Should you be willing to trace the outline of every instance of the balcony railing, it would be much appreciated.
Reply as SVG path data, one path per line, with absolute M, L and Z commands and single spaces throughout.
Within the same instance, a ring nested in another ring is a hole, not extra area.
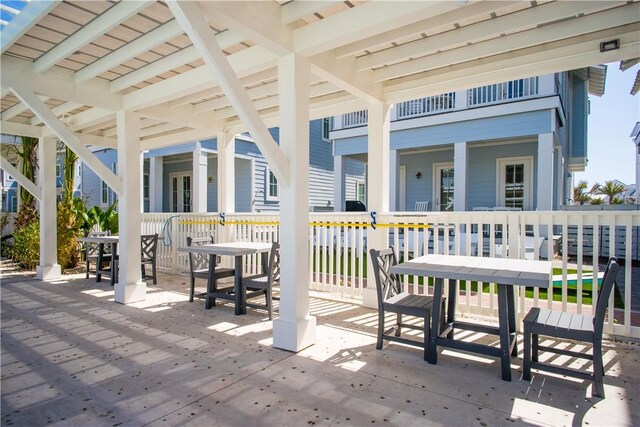
M 443 94 L 402 102 L 396 105 L 397 111 L 397 120 L 403 119 L 428 115 L 455 109 L 456 105 L 455 100 L 455 91 Z
M 538 77 L 531 77 L 533 78 L 520 79 L 489 85 L 479 87 L 468 90 L 468 107 L 504 102 L 533 96 L 538 94 L 539 86 Z
M 608 256 L 616 255 L 626 265 L 617 280 L 618 297 L 611 299 L 605 333 L 640 339 L 640 316 L 637 310 L 638 301 L 632 301 L 632 262 L 638 253 L 640 218 L 634 211 L 596 212 L 528 212 L 493 211 L 489 212 L 420 212 L 409 216 L 391 213 L 378 215 L 377 223 L 384 226 L 374 230 L 368 227 L 371 219 L 368 213 L 316 213 L 310 215 L 309 238 L 309 288 L 334 293 L 344 297 L 361 299 L 365 288 L 374 284 L 367 277 L 367 236 L 385 247 L 392 243 L 403 260 L 429 253 L 553 260 L 554 266 L 553 282 L 549 289 L 516 289 L 518 319 L 522 318 L 532 305 L 577 313 L 593 314 L 598 294 L 596 278 Z M 200 237 L 213 235 L 218 240 L 273 242 L 279 239 L 279 214 L 227 214 L 224 225 L 220 224 L 219 215 L 215 213 L 199 214 L 143 213 L 142 234 L 160 233 L 164 230 L 170 231 L 159 245 L 158 266 L 165 271 L 183 273 L 189 271 L 187 254 L 177 251 L 177 247 L 186 246 L 186 236 Z M 494 283 L 481 286 L 461 286 L 456 308 L 459 312 L 497 318 L 497 288 Z M 417 293 L 430 294 L 433 285 L 412 286 L 419 278 L 404 276 L 402 280 Z M 260 256 L 248 257 L 247 274 L 261 271 Z M 592 242 L 607 241 L 604 246 Z
M 368 110 L 360 110 L 362 111 L 350 112 L 352 113 L 343 114 L 342 119 L 342 128 L 348 128 L 366 125 L 368 120 Z

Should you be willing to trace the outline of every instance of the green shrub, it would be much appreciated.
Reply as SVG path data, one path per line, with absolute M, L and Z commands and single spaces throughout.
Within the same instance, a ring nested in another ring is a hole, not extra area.
M 39 262 L 40 237 L 39 230 L 39 221 L 32 221 L 30 224 L 14 231 L 13 235 L 14 239 L 14 244 L 8 251 L 11 258 L 25 268 L 30 269 L 34 269 Z
M 64 202 L 58 203 L 57 218 L 57 253 L 58 263 L 63 271 L 66 269 L 76 267 L 80 259 L 77 238 L 80 233 L 80 227 L 77 222 L 74 206 Z

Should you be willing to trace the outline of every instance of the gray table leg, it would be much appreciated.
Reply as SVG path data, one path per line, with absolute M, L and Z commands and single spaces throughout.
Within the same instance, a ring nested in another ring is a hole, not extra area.
M 235 303 L 235 314 L 237 315 L 246 314 L 246 309 L 245 298 L 244 292 L 242 292 L 242 287 L 241 283 L 243 274 L 242 273 L 242 255 L 240 255 L 235 257 L 235 272 L 234 281 Z
M 516 331 L 516 321 L 515 298 L 515 291 L 514 286 L 507 286 L 507 295 L 509 311 L 509 317 L 508 315 L 509 323 L 509 336 L 512 340 L 513 348 L 511 352 L 511 356 L 517 357 L 517 341 L 515 333 Z
M 510 343 L 509 316 L 508 291 L 509 286 L 497 284 L 498 290 L 499 329 L 500 343 L 500 355 L 501 363 L 502 379 L 506 381 L 511 381 L 510 354 Z
M 118 264 L 119 260 L 116 259 L 117 255 L 117 244 L 115 243 L 111 243 L 111 285 L 114 286 L 118 272 Z
M 214 274 L 215 270 L 216 254 L 209 254 L 209 268 L 207 280 L 207 291 L 205 297 L 205 309 L 211 309 L 215 304 L 215 300 L 212 296 L 212 292 L 214 291 Z
M 456 290 L 458 281 L 456 280 L 448 280 L 448 290 L 449 288 L 448 297 L 449 299 L 447 303 L 447 323 L 452 324 L 455 320 L 455 310 L 457 298 L 457 294 Z M 447 338 L 453 339 L 454 335 L 453 327 L 450 332 L 447 334 Z
M 431 334 L 429 347 L 427 357 L 427 361 L 431 364 L 437 364 L 437 341 L 440 335 L 440 327 L 441 307 L 443 287 L 443 279 L 439 278 L 434 278 L 434 298 L 432 311 L 431 328 Z
M 104 244 L 99 242 L 98 247 L 98 255 L 96 267 L 96 282 L 101 282 L 101 275 L 100 271 L 102 267 L 104 250 Z

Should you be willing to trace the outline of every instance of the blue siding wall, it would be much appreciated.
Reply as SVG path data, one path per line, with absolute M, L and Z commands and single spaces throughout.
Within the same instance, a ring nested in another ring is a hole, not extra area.
M 572 74 L 571 83 L 571 102 L 572 112 L 570 116 L 571 138 L 570 144 L 572 157 L 586 157 L 587 153 L 587 119 L 588 97 L 588 86 L 587 82 L 582 80 L 576 76 Z
M 406 155 L 400 154 L 399 161 L 400 166 L 406 166 L 406 207 L 400 207 L 401 210 L 414 211 L 415 201 L 430 201 L 430 209 L 434 208 L 433 193 L 433 185 L 434 163 L 452 163 L 454 154 L 453 150 L 446 150 L 432 152 L 415 154 L 407 153 Z M 422 175 L 420 179 L 415 178 L 419 171 Z
M 87 207 L 89 208 L 96 205 L 100 206 L 100 202 L 101 180 L 89 167 L 83 164 L 82 178 L 82 191 Z M 112 149 L 105 149 L 94 153 L 102 163 L 110 169 L 113 162 L 117 164 L 117 151 Z

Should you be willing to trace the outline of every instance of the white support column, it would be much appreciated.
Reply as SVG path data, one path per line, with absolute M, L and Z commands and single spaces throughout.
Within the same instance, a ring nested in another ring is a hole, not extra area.
M 139 184 L 141 172 L 139 159 L 140 151 L 139 128 L 139 116 L 133 112 L 125 111 L 119 111 L 116 116 L 117 120 L 118 170 L 122 180 L 123 192 L 118 202 L 119 224 L 119 242 L 118 281 L 115 285 L 115 301 L 125 304 L 146 300 L 146 284 L 141 279 L 141 245 L 140 241 L 141 229 L 140 198 L 141 188 Z
M 140 181 L 139 183 L 141 191 L 140 192 L 140 212 L 144 214 L 144 152 L 140 152 L 139 156 L 140 166 Z
M 218 212 L 226 213 L 235 213 L 235 136 L 226 132 L 218 132 L 217 137 L 218 163 L 217 189 L 218 195 L 217 194 Z M 226 225 L 218 228 L 221 232 L 216 237 L 218 242 L 228 242 L 233 241 L 235 233 L 235 225 L 231 224 Z
M 149 195 L 150 201 L 150 212 L 162 212 L 163 210 L 163 168 L 163 156 L 150 157 Z
M 466 211 L 467 172 L 468 168 L 467 143 L 465 142 L 458 142 L 454 144 L 454 211 Z
M 192 172 L 193 178 L 192 183 L 193 187 L 192 198 L 192 208 L 193 212 L 207 212 L 207 162 L 208 164 L 207 154 L 202 149 L 202 145 L 199 141 L 195 143 L 195 149 L 193 153 L 193 161 Z
M 368 168 L 367 197 L 369 211 L 379 214 L 389 212 L 390 138 L 390 105 L 383 102 L 369 103 L 368 120 Z M 363 292 L 363 305 L 372 308 L 377 307 L 377 298 L 375 286 L 373 267 L 372 262 L 367 262 L 367 277 L 371 278 Z M 382 249 L 388 246 L 387 230 L 380 228 L 375 229 L 369 228 L 367 232 L 367 250 L 373 248 Z
M 333 172 L 334 180 L 334 211 L 340 212 L 345 210 L 346 174 L 346 160 L 344 156 L 340 155 L 336 155 L 334 158 L 334 174 Z
M 280 148 L 289 164 L 289 184 L 280 183 L 280 213 L 281 293 L 279 317 L 273 322 L 273 343 L 274 347 L 297 352 L 316 342 L 316 319 L 309 314 L 309 279 L 308 275 L 309 259 L 309 214 L 308 210 L 309 190 L 309 91 L 310 65 L 307 59 L 296 54 L 287 54 L 279 59 L 278 63 L 280 106 Z
M 398 190 L 397 186 L 398 184 L 399 156 L 397 150 L 390 150 L 389 155 L 389 210 L 393 211 L 397 211 L 398 206 L 398 202 L 397 195 Z
M 554 146 L 552 133 L 538 134 L 538 147 L 537 170 L 537 192 L 536 211 L 548 211 L 552 210 L 553 202 L 553 182 L 554 158 L 553 154 Z
M 61 275 L 61 268 L 57 261 L 57 229 L 56 186 L 56 143 L 55 139 L 49 138 L 40 138 L 38 146 L 39 170 L 38 176 L 39 180 L 40 197 L 39 204 L 40 228 L 40 262 L 36 270 L 38 279 L 45 281 L 58 279 Z

